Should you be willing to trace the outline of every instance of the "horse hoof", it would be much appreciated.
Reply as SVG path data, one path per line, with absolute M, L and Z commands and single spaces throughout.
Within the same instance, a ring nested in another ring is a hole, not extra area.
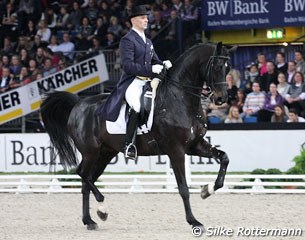
M 97 214 L 102 221 L 106 221 L 108 217 L 108 213 L 107 212 L 103 212 L 99 210 L 97 210 Z
M 192 232 L 193 236 L 197 237 L 202 236 L 205 231 L 205 229 L 203 225 L 193 225 L 192 228 Z
M 211 184 L 207 184 L 208 185 L 204 185 L 202 188 L 201 193 L 201 198 L 204 199 L 208 198 L 210 196 L 214 193 L 214 186 Z
M 98 225 L 95 223 L 90 223 L 92 224 L 87 224 L 87 230 L 97 230 L 98 229 Z

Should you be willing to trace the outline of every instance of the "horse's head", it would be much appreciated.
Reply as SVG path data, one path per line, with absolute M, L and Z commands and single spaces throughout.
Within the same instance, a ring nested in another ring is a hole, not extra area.
M 227 91 L 226 76 L 230 69 L 230 61 L 229 52 L 234 49 L 229 49 L 223 46 L 221 42 L 212 46 L 214 46 L 214 50 L 212 54 L 211 53 L 207 62 L 203 68 L 202 76 L 204 80 L 203 85 L 203 94 L 209 96 L 213 100 L 215 104 L 220 105 L 227 101 Z

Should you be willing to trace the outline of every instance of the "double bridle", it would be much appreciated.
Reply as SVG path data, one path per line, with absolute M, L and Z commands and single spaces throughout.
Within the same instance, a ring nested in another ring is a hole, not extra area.
M 219 60 L 219 59 L 228 61 L 230 58 L 226 56 L 218 55 L 217 56 L 215 52 L 214 55 L 209 57 L 209 59 L 205 69 L 204 79 L 204 83 L 202 87 L 198 87 L 186 84 L 182 84 L 176 81 L 170 79 L 166 76 L 166 72 L 163 72 L 159 75 L 161 75 L 161 79 L 167 82 L 169 82 L 177 87 L 182 89 L 185 88 L 194 89 L 200 91 L 200 94 L 197 94 L 190 91 L 186 91 L 190 94 L 199 98 L 209 98 L 209 99 L 213 96 L 215 89 L 215 85 L 226 85 L 226 82 L 224 81 L 217 83 L 214 82 L 213 72 L 213 68 L 215 63 L 215 61 Z M 204 91 L 206 93 L 201 93 Z

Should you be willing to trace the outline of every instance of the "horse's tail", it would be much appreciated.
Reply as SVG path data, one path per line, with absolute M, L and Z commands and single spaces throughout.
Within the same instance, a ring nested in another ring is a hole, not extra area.
M 58 92 L 60 91 L 48 94 L 46 99 L 43 102 L 41 106 L 41 114 L 44 125 L 45 128 L 50 137 L 51 142 L 57 151 L 61 161 L 65 167 L 77 166 L 77 158 L 75 152 L 75 148 L 73 142 L 68 133 L 68 128 L 67 124 L 68 122 L 69 116 L 73 108 L 76 104 L 80 100 L 78 96 L 74 94 L 66 92 Z

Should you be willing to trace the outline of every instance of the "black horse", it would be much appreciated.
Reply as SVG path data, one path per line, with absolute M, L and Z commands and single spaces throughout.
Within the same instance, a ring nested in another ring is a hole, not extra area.
M 218 104 L 225 102 L 227 98 L 225 76 L 228 70 L 229 56 L 229 50 L 220 43 L 216 44 L 198 44 L 185 52 L 174 64 L 171 70 L 161 77 L 162 81 L 158 88 L 155 100 L 154 121 L 150 133 L 138 136 L 136 140 L 139 155 L 157 155 L 164 154 L 168 155 L 177 181 L 179 192 L 183 200 L 187 222 L 194 227 L 204 228 L 202 224 L 193 216 L 189 200 L 189 192 L 185 175 L 185 154 L 206 157 L 212 157 L 220 161 L 220 169 L 215 184 L 203 186 L 201 194 L 202 198 L 206 198 L 215 191 L 223 186 L 226 171 L 229 161 L 226 153 L 213 147 L 203 138 L 207 129 L 200 102 L 201 93 L 203 88 L 208 92 L 210 97 Z M 91 190 L 97 201 L 102 203 L 97 212 L 101 220 L 106 220 L 108 215 L 103 205 L 104 197 L 94 184 L 114 156 L 123 151 L 125 135 L 112 135 L 107 132 L 105 121 L 95 113 L 97 109 L 107 96 L 101 95 L 85 98 L 81 100 L 75 95 L 65 92 L 53 92 L 45 99 L 41 107 L 42 118 L 52 143 L 57 150 L 63 164 L 70 166 L 77 166 L 77 172 L 82 178 L 83 212 L 83 223 L 87 225 L 87 229 L 96 229 L 97 225 L 91 218 L 89 211 L 89 196 Z M 74 144 L 81 154 L 82 159 L 79 165 L 76 158 Z

